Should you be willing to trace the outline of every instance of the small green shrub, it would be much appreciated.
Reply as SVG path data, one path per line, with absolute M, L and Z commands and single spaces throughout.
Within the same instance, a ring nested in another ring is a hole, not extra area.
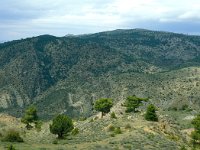
M 117 134 L 122 134 L 122 132 L 120 128 L 121 127 L 117 127 L 116 129 L 115 127 L 114 133 Z
M 77 135 L 79 133 L 79 129 L 78 128 L 74 128 L 71 133 L 73 135 Z
M 108 131 L 114 131 L 115 129 L 116 128 L 112 125 L 111 124 L 108 128 Z
M 182 110 L 188 110 L 189 106 L 186 104 L 182 106 L 181 109 Z
M 179 139 L 179 137 L 173 134 L 169 134 L 167 137 L 172 140 L 174 141 L 178 141 Z
M 4 134 L 0 133 L 0 138 L 4 136 L 2 135 Z
M 81 117 L 80 119 L 79 117 L 79 121 L 84 121 L 88 118 L 85 117 Z
M 115 134 L 113 133 L 110 134 L 111 137 L 115 137 Z
M 95 121 L 94 120 L 93 118 L 89 120 L 90 123 Z
M 199 143 L 198 142 L 200 139 L 200 133 L 199 132 L 195 130 L 195 132 L 194 130 L 191 134 L 192 141 L 191 141 L 193 145 L 198 145 Z
M 125 127 L 125 129 L 131 129 L 131 125 L 130 124 L 126 124 Z
M 155 137 L 155 135 L 151 133 L 147 135 L 147 138 L 151 140 Z
M 156 107 L 152 104 L 150 104 L 147 108 L 146 114 L 145 115 L 145 119 L 148 121 L 158 121 L 158 117 L 156 113 Z
M 182 150 L 188 150 L 184 147 L 186 146 L 183 146 L 179 149 Z
M 131 150 L 132 148 L 132 146 L 130 145 L 124 145 L 123 147 L 128 150 Z
M 7 131 L 7 132 L 4 138 L 3 137 L 3 141 L 12 142 L 23 142 L 23 140 L 20 136 L 19 132 L 18 132 L 14 130 L 11 130 Z
M 12 145 L 8 146 L 8 149 L 6 150 L 16 150 L 14 146 Z
M 169 106 L 168 111 L 177 111 L 179 109 L 176 107 L 170 107 Z
M 112 119 L 117 119 L 117 118 L 114 112 L 112 112 L 110 116 Z
M 58 144 L 58 140 L 55 140 L 51 143 L 54 144 Z
M 180 110 L 187 111 L 189 112 L 193 110 L 192 108 L 191 108 L 186 104 L 182 106 Z
M 97 120 L 98 118 L 96 115 L 93 120 Z
M 192 143 L 194 147 L 198 145 L 199 147 L 200 143 L 199 145 L 200 137 L 200 114 L 199 114 L 191 121 L 193 122 L 191 122 L 194 127 L 195 130 L 191 133 Z
M 42 123 L 42 121 L 38 121 L 35 123 L 35 127 L 38 132 L 41 131 Z

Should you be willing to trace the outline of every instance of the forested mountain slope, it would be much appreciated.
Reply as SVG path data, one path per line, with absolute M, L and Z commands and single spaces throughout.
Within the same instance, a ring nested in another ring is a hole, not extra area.
M 83 116 L 92 114 L 92 105 L 95 100 L 102 97 L 108 97 L 112 98 L 117 102 L 133 94 L 143 97 L 150 97 L 151 101 L 157 105 L 165 109 L 187 105 L 193 109 L 199 109 L 200 71 L 200 36 L 192 36 L 163 32 L 158 32 L 140 29 L 133 29 L 131 30 L 118 30 L 93 34 L 74 36 L 57 37 L 46 35 L 15 41 L 8 42 L 0 44 L 0 107 L 2 112 L 8 112 L 16 115 L 20 115 L 23 108 L 31 104 L 37 105 L 41 116 L 50 117 L 57 113 L 64 112 L 72 116 Z

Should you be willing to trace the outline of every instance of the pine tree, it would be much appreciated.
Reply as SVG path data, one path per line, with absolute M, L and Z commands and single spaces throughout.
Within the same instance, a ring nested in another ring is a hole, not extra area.
M 136 110 L 140 105 L 141 107 L 142 103 L 148 101 L 148 98 L 141 98 L 137 97 L 134 95 L 135 96 L 131 96 L 127 97 L 125 102 L 124 105 L 126 108 L 126 112 L 136 112 Z
M 74 126 L 72 121 L 71 118 L 68 117 L 68 116 L 61 114 L 59 115 L 53 119 L 53 123 L 50 126 L 50 132 L 54 134 L 57 134 L 59 139 L 61 139 L 65 137 L 63 136 L 73 130 Z
M 148 105 L 147 110 L 145 115 L 145 119 L 149 121 L 158 121 L 158 118 L 156 112 L 156 108 L 153 104 L 149 104 L 151 105 Z
M 103 112 L 101 113 L 104 114 L 110 112 L 110 109 L 113 105 L 113 100 L 108 98 L 104 98 L 100 99 L 96 101 L 94 106 L 95 110 Z
M 37 110 L 35 106 L 30 106 L 25 112 L 24 116 L 22 117 L 21 121 L 26 124 L 26 128 L 29 129 L 31 129 L 33 127 L 29 124 L 31 123 L 35 123 L 36 124 L 38 120 Z

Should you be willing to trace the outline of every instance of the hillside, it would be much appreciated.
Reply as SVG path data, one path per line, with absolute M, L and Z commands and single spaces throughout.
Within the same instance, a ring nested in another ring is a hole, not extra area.
M 39 111 L 40 117 L 47 118 L 54 116 L 55 114 L 63 112 L 73 117 L 90 116 L 93 112 L 92 105 L 95 100 L 102 97 L 112 97 L 116 103 L 122 100 L 127 96 L 135 94 L 141 97 L 149 97 L 151 101 L 163 109 L 180 108 L 185 105 L 195 110 L 199 110 L 199 102 L 200 78 L 199 74 L 200 70 L 200 37 L 164 32 L 159 32 L 140 29 L 134 29 L 132 30 L 118 30 L 93 34 L 76 36 L 55 37 L 50 35 L 46 35 L 0 44 L 0 108 L 1 112 L 6 112 L 16 116 L 20 116 L 26 106 L 33 104 L 37 105 Z
M 68 149 L 73 150 L 89 150 L 87 149 L 94 150 L 132 150 L 136 149 L 141 150 L 180 150 L 182 146 L 188 149 L 192 149 L 190 143 L 190 139 L 189 134 L 193 130 L 189 128 L 191 125 L 191 119 L 184 119 L 190 117 L 191 112 L 185 111 L 179 111 L 175 112 L 171 111 L 174 115 L 167 115 L 167 113 L 160 110 L 157 113 L 159 117 L 159 122 L 153 122 L 144 120 L 144 112 L 142 111 L 139 113 L 125 113 L 124 108 L 120 105 L 115 105 L 111 110 L 111 112 L 115 112 L 117 118 L 111 118 L 110 113 L 103 117 L 104 118 L 99 118 L 97 114 L 90 117 L 85 120 L 74 120 L 75 127 L 79 129 L 79 133 L 75 135 L 70 134 L 64 139 L 60 140 L 54 135 L 50 133 L 49 129 L 49 125 L 52 121 L 43 122 L 42 127 L 39 131 L 34 128 L 30 130 L 26 129 L 24 124 L 21 123 L 19 118 L 12 117 L 4 114 L 0 114 L 0 149 L 6 149 L 11 143 L 16 149 L 25 150 L 39 150 L 43 149 L 48 150 L 64 150 Z M 2 140 L 5 134 L 12 129 L 14 129 L 19 132 L 21 137 L 24 139 L 24 143 L 10 142 L 6 142 Z M 121 132 L 117 132 L 112 128 L 120 128 Z M 184 124 L 188 126 L 185 128 L 182 126 Z M 172 117 L 175 116 L 176 112 L 178 117 Z

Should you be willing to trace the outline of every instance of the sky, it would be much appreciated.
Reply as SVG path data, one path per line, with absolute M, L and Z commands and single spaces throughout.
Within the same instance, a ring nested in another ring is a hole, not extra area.
M 141 28 L 159 31 L 166 31 L 196 35 L 200 35 L 200 0 L 0 0 L 0 41 L 6 41 L 19 39 L 36 36 L 44 34 L 48 34 L 58 36 L 64 36 L 68 34 L 85 34 L 118 29 L 126 29 Z

